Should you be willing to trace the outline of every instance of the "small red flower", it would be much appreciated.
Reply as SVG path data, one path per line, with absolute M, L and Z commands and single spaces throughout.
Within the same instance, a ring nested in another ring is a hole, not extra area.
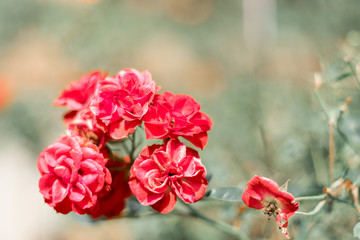
M 79 214 L 86 214 L 96 203 L 99 193 L 111 183 L 111 177 L 109 172 L 105 166 L 105 160 L 103 156 L 99 151 L 98 147 L 85 138 L 64 136 L 58 139 L 55 143 L 49 146 L 41 152 L 38 161 L 38 168 L 41 175 L 39 182 L 40 193 L 42 194 L 46 202 L 58 212 L 66 214 L 72 210 Z
M 289 239 L 289 235 L 287 231 L 288 219 L 295 214 L 295 213 L 299 208 L 298 203 L 294 201 L 294 197 L 290 193 L 280 190 L 278 185 L 270 179 L 263 177 L 259 176 L 255 176 L 247 183 L 247 188 L 242 195 L 242 199 L 246 205 L 252 208 L 258 209 L 263 209 L 264 214 L 275 217 L 279 227 L 282 229 L 282 233 Z
M 171 140 L 163 145 L 154 145 L 145 147 L 133 164 L 130 171 L 129 185 L 131 190 L 141 204 L 151 207 L 161 213 L 167 213 L 173 210 L 176 203 L 177 196 L 187 203 L 192 203 L 201 199 L 204 195 L 207 187 L 206 170 L 199 157 L 197 151 L 187 147 L 182 143 L 177 140 Z
M 122 211 L 125 207 L 126 198 L 130 197 L 131 193 L 128 184 L 128 173 L 120 168 L 126 168 L 126 164 L 122 162 L 109 159 L 109 160 L 106 164 L 106 166 L 110 171 L 112 179 L 112 184 L 111 182 L 110 190 L 105 189 L 100 193 L 96 204 L 89 214 L 94 218 L 98 218 L 102 216 L 109 218 L 118 216 Z
M 102 121 L 105 125 L 109 127 L 109 135 L 114 139 L 121 139 L 126 137 L 130 134 L 134 132 L 136 126 L 141 125 L 141 120 L 147 111 L 157 89 L 155 83 L 151 78 L 151 74 L 148 71 L 140 72 L 135 69 L 124 69 L 118 73 L 115 77 L 109 77 L 99 83 L 95 98 L 92 102 L 90 107 L 96 118 Z
M 78 111 L 88 106 L 94 95 L 98 82 L 106 78 L 106 74 L 96 71 L 83 76 L 79 81 L 70 83 L 70 85 L 63 91 L 59 97 L 55 102 L 55 105 L 63 105 L 68 107 L 69 109 Z
M 148 139 L 161 139 L 169 137 L 174 138 L 181 136 L 193 143 L 197 147 L 203 149 L 207 143 L 208 137 L 207 133 L 211 128 L 213 124 L 210 118 L 204 113 L 200 111 L 200 104 L 195 101 L 191 96 L 179 94 L 175 95 L 170 92 L 165 92 L 160 95 L 156 95 L 154 99 L 153 104 L 144 118 L 146 135 Z

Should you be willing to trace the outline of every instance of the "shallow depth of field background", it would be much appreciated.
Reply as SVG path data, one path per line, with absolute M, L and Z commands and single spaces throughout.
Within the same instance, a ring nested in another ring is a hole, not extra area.
M 123 239 L 233 239 L 195 219 L 178 217 L 173 214 L 150 216 L 139 219 L 126 219 L 92 222 L 84 216 L 58 214 L 44 203 L 38 188 L 37 158 L 40 152 L 66 131 L 61 118 L 66 109 L 51 105 L 65 86 L 87 72 L 97 69 L 106 71 L 111 75 L 124 68 L 129 67 L 150 71 L 155 82 L 165 90 L 192 95 L 202 106 L 202 110 L 213 118 L 214 126 L 210 132 L 208 145 L 200 154 L 211 177 L 209 189 L 228 186 L 244 188 L 248 180 L 256 173 L 274 179 L 280 184 L 291 178 L 288 190 L 296 196 L 318 194 L 329 184 L 328 163 L 328 123 L 313 95 L 313 72 L 327 71 L 329 78 L 336 76 L 343 66 L 341 60 L 348 54 L 356 55 L 356 50 L 360 45 L 360 1 L 315 0 L 311 1 L 289 0 L 89 0 L 0 0 L 0 180 L 1 199 L 0 239 L 68 240 Z M 290 219 L 289 233 L 296 239 L 352 239 L 352 229 L 358 219 L 352 208 L 338 204 L 313 216 L 295 216 Z M 259 211 L 250 210 L 237 217 L 238 205 L 221 202 L 201 201 L 194 206 L 212 218 L 233 223 L 243 229 L 253 239 L 284 239 L 274 221 L 270 221 Z M 329 102 L 329 109 L 337 111 L 348 95 L 354 100 L 346 116 L 348 129 L 352 141 L 359 147 L 360 121 L 359 92 L 348 78 L 348 85 L 323 88 L 322 93 Z M 349 165 L 349 177 L 355 180 L 360 172 L 360 160 L 338 142 L 334 176 L 340 178 Z M 301 211 L 311 211 L 314 203 L 302 205 Z

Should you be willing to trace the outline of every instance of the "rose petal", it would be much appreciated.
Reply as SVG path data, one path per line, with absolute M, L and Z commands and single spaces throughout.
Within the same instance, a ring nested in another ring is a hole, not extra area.
M 171 212 L 175 206 L 176 202 L 176 194 L 171 190 L 169 190 L 169 191 L 165 193 L 163 197 L 158 201 L 155 204 L 151 205 L 152 208 L 160 213 L 164 213 L 163 214 Z
M 58 203 L 62 201 L 67 195 L 68 193 L 68 189 L 69 189 L 67 185 L 61 182 L 60 180 L 56 179 L 53 184 L 52 187 L 52 200 L 54 203 Z
M 149 191 L 134 177 L 133 177 L 129 179 L 129 186 L 133 194 L 134 194 L 141 204 L 147 206 L 155 204 L 158 201 L 164 196 L 164 193 L 156 194 L 153 193 Z

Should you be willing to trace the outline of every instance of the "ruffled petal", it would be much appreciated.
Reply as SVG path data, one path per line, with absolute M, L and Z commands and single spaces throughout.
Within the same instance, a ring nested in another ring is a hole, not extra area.
M 176 194 L 171 190 L 167 191 L 161 199 L 162 200 L 157 201 L 155 204 L 151 205 L 152 208 L 160 213 L 165 214 L 170 212 L 174 209 L 176 202 Z

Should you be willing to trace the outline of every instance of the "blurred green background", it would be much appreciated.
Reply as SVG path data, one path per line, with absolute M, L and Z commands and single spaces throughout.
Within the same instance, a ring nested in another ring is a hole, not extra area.
M 92 223 L 85 217 L 58 214 L 44 203 L 37 185 L 39 177 L 36 166 L 37 157 L 42 150 L 66 131 L 61 118 L 66 109 L 52 107 L 53 102 L 67 84 L 94 69 L 105 70 L 111 75 L 124 68 L 130 67 L 150 71 L 155 82 L 165 90 L 193 95 L 202 105 L 202 109 L 213 119 L 214 124 L 207 147 L 200 154 L 212 178 L 208 189 L 229 186 L 245 187 L 248 180 L 256 173 L 276 180 L 280 185 L 290 178 L 289 189 L 295 196 L 321 194 L 323 186 L 329 186 L 328 159 L 328 121 L 314 97 L 313 72 L 322 72 L 324 85 L 320 92 L 330 112 L 337 112 L 348 96 L 354 98 L 344 121 L 344 129 L 356 146 L 360 146 L 359 91 L 351 77 L 339 82 L 331 81 L 347 71 L 343 58 L 348 55 L 357 61 L 360 44 L 360 1 L 314 0 L 121 0 L 0 0 L 0 186 L 2 190 L 0 201 L 2 208 L 0 227 L 0 239 L 88 239 L 233 239 L 196 219 L 180 218 L 172 214 L 151 216 L 139 219 L 122 219 Z M 356 212 L 348 206 L 339 204 L 312 217 L 297 216 L 291 217 L 289 230 L 294 239 L 352 239 L 352 229 L 358 219 Z M 194 206 L 212 218 L 234 223 L 254 239 L 284 239 L 274 221 L 269 221 L 261 212 L 249 211 L 237 217 L 238 205 L 219 202 L 202 201 Z M 336 158 L 334 176 L 339 179 L 348 168 L 348 177 L 355 182 L 360 172 L 360 160 L 336 135 Z M 310 211 L 315 203 L 301 206 L 301 211 Z

